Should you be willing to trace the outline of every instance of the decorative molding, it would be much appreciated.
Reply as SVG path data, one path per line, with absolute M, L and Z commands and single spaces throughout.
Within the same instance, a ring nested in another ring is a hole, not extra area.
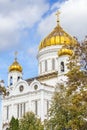
M 35 90 L 31 92 L 31 91 L 26 93 L 15 95 L 13 95 L 7 98 L 7 97 L 3 100 L 9 100 L 10 99 L 11 100 L 15 98 L 16 96 L 16 98 L 19 97 L 28 96 L 29 98 L 29 94 L 33 94 L 40 93 L 42 91 L 52 94 L 54 93 L 48 90 L 41 89 L 36 91 Z
M 61 46 L 57 45 L 55 46 L 57 47 L 53 46 L 45 48 L 38 52 L 37 59 L 41 56 L 47 54 L 47 53 L 58 52 L 59 49 L 61 49 L 62 45 Z

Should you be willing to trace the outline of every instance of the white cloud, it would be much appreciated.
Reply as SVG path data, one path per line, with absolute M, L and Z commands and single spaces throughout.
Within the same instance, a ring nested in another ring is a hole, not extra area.
M 62 3 L 59 4 L 59 2 L 55 3 L 51 8 L 51 10 L 61 7 L 60 8 L 59 10 L 61 11 L 60 19 L 62 27 L 69 33 L 73 36 L 75 36 L 80 40 L 84 39 L 85 35 L 87 35 L 87 28 L 86 30 L 87 24 L 87 9 L 86 4 L 87 6 L 87 0 L 70 0 L 66 1 Z M 49 33 L 56 24 L 56 21 L 55 12 L 52 12 L 51 14 L 44 19 L 42 19 L 41 24 L 40 22 L 38 30 L 39 34 L 41 34 L 43 36 L 47 35 L 47 33 Z
M 32 56 L 36 57 L 38 48 L 36 47 L 38 46 L 32 46 L 34 47 L 29 47 L 28 51 L 28 55 L 31 57 L 34 57 Z
M 38 21 L 39 21 L 42 15 L 48 10 L 49 6 L 49 4 L 44 1 L 46 0 L 31 0 L 33 1 L 29 0 L 0 0 L 0 49 L 3 49 L 7 47 L 11 46 L 16 43 L 17 43 L 19 39 L 19 35 L 20 31 L 23 31 L 21 30 L 28 27 L 29 28 L 30 28 Z
M 52 14 L 48 16 L 44 19 L 42 19 L 38 27 L 38 33 L 42 36 L 40 37 L 44 37 L 48 34 L 50 33 L 48 32 L 52 32 L 51 31 L 54 27 L 56 25 L 55 14 L 53 12 Z

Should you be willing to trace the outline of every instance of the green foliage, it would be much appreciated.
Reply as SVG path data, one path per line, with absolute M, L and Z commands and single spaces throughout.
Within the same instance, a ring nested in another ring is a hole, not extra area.
M 87 123 L 87 121 L 84 119 L 87 119 L 87 74 L 84 72 L 87 72 L 87 71 L 84 66 L 85 64 L 86 66 L 87 60 L 87 44 L 84 44 L 84 42 L 80 44 L 75 47 L 75 51 L 73 56 L 71 58 L 70 56 L 68 67 L 70 70 L 67 74 L 68 79 L 67 84 L 67 95 L 70 99 L 70 102 L 68 110 L 70 114 L 72 117 L 68 124 L 70 126 L 72 126 L 72 129 L 82 130 L 84 126 L 84 130 L 86 130 L 87 128 L 85 127 Z
M 50 130 L 52 125 L 52 129 L 55 130 L 61 130 L 64 128 L 72 128 L 72 130 L 87 130 L 87 67 L 86 69 L 87 61 L 87 41 L 80 44 L 75 45 L 74 47 L 72 46 L 73 51 L 74 49 L 74 53 L 70 58 L 69 56 L 69 61 L 67 65 L 67 66 L 69 70 L 67 74 L 64 76 L 67 76 L 67 80 L 68 79 L 66 83 L 61 85 L 62 84 L 58 84 L 57 87 L 58 88 L 53 97 L 53 99 L 51 107 L 49 111 L 49 120 L 45 122 L 45 127 L 46 125 L 47 130 Z M 70 48 L 69 46 L 68 48 Z
M 36 117 L 34 113 L 30 112 L 26 113 L 20 121 L 20 130 L 44 130 L 43 126 L 39 118 Z
M 69 112 L 68 111 L 68 102 L 69 100 L 67 96 L 66 95 L 66 88 L 64 88 L 63 84 L 61 88 L 61 84 L 59 89 L 60 89 L 57 93 L 57 90 L 54 94 L 51 107 L 49 111 L 49 115 L 50 119 L 46 122 L 45 121 L 45 126 L 46 126 L 48 130 L 52 129 L 53 130 L 61 130 L 66 127 L 66 128 L 69 126 L 66 125 L 71 117 L 70 116 Z
M 19 130 L 19 122 L 17 118 L 16 120 L 13 116 L 9 124 L 9 129 L 7 130 Z
M 26 113 L 20 120 L 16 119 L 15 119 L 13 116 L 9 124 L 9 126 L 8 130 L 44 130 L 44 128 L 42 124 L 40 119 L 36 117 L 34 113 L 30 112 Z

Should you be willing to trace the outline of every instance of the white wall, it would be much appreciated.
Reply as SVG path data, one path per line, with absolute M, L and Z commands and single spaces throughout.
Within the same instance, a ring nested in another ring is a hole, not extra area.
M 41 75 L 42 75 L 53 72 L 53 71 L 57 71 L 58 69 L 58 61 L 57 63 L 58 57 L 58 50 L 63 46 L 59 45 L 55 45 L 57 46 L 49 46 L 45 48 L 44 48 L 38 52 L 38 57 L 37 55 L 38 59 L 38 74 Z M 56 69 L 52 70 L 52 59 L 56 60 L 55 61 L 55 68 Z M 47 71 L 45 71 L 45 59 L 47 62 Z M 42 72 L 40 72 L 40 71 L 40 66 L 42 66 L 42 70 L 41 68 Z

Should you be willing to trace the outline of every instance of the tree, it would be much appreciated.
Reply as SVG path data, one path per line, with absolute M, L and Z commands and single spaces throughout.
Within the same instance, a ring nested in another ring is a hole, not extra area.
M 68 81 L 64 84 L 59 84 L 57 85 L 58 89 L 59 90 L 54 93 L 52 104 L 49 113 L 49 119 L 46 123 L 47 128 L 49 129 L 50 124 L 52 125 L 53 129 L 58 130 L 64 129 L 65 128 L 69 129 L 70 128 L 73 130 L 83 130 L 84 127 L 84 130 L 87 130 L 87 72 L 86 74 L 87 70 L 86 68 L 87 62 L 87 41 L 82 42 L 84 43 L 78 44 L 77 44 L 73 47 L 67 46 L 67 48 L 72 48 L 74 51 L 73 55 L 70 57 L 69 58 L 69 62 L 67 65 L 67 66 L 69 70 L 67 74 L 64 76 L 67 76 Z
M 86 122 L 87 116 L 87 73 L 84 72 L 87 72 L 85 65 L 87 64 L 87 41 L 82 42 L 84 43 L 78 44 L 77 45 L 74 50 L 74 55 L 71 57 L 70 57 L 68 66 L 69 70 L 69 72 L 67 74 L 68 79 L 67 84 L 67 95 L 70 99 L 69 107 L 68 109 L 70 114 L 72 118 L 71 119 L 68 123 L 69 126 L 72 126 L 72 129 L 76 129 L 79 130 L 83 129 L 84 126 L 84 130 L 86 130 L 87 128 L 85 124 L 87 124 L 87 120 Z
M 63 84 L 59 84 L 57 85 L 58 87 L 58 91 L 56 90 L 54 94 L 52 102 L 51 107 L 49 110 L 49 120 L 47 121 L 45 121 L 45 125 L 47 130 L 63 130 L 61 129 L 66 128 L 68 127 L 67 124 L 70 117 L 69 113 L 68 112 L 68 105 L 69 99 L 67 95 L 66 97 L 66 89 Z
M 44 128 L 42 124 L 40 119 L 36 117 L 34 113 L 30 112 L 29 112 L 25 114 L 21 120 L 20 118 L 20 128 L 19 126 L 20 130 L 44 130 Z
M 0 95 L 6 95 L 6 91 L 5 87 L 0 86 Z
M 10 121 L 8 130 L 19 130 L 19 120 L 14 118 L 13 116 L 11 120 L 12 121 Z

